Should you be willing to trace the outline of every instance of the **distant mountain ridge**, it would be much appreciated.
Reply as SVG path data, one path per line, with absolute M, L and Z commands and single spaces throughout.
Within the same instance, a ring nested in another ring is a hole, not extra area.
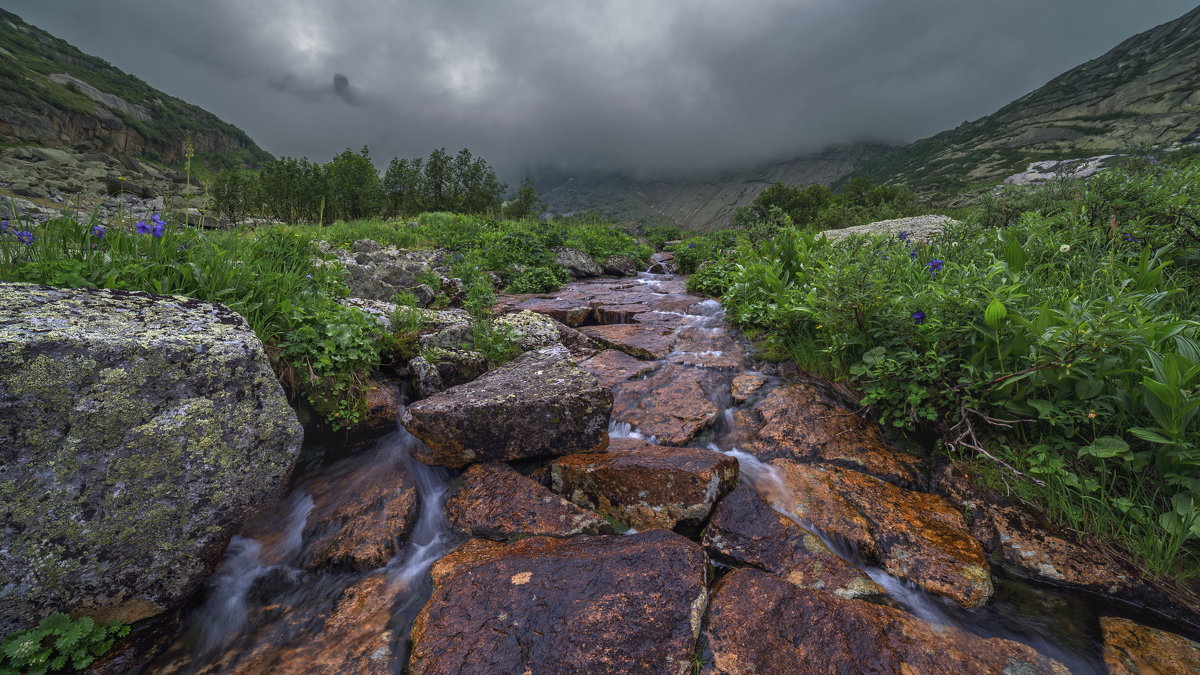
M 16 145 L 31 144 L 77 152 L 93 151 L 116 157 L 128 164 L 131 159 L 142 158 L 174 166 L 183 161 L 185 138 L 189 138 L 198 160 L 213 167 L 234 164 L 257 165 L 272 157 L 239 128 L 198 107 L 164 93 L 28 23 L 13 14 L 0 9 L 0 143 Z
M 1107 154 L 1142 145 L 1157 147 L 1200 142 L 1200 6 L 1185 15 L 1127 39 L 1103 55 L 1070 70 L 984 118 L 895 149 L 856 169 L 856 173 L 885 181 L 906 184 L 927 198 L 946 198 L 990 184 L 1022 171 L 1034 161 L 1080 158 Z
M 774 162 L 747 169 L 641 180 L 616 172 L 567 173 L 544 172 L 534 179 L 550 212 L 565 213 L 593 210 L 619 220 L 656 224 L 673 223 L 696 231 L 709 231 L 727 225 L 736 208 L 750 203 L 763 189 L 776 182 L 795 184 L 823 183 L 830 184 L 849 174 L 857 167 L 889 150 L 890 146 L 879 143 L 860 143 L 833 147 L 786 161 Z

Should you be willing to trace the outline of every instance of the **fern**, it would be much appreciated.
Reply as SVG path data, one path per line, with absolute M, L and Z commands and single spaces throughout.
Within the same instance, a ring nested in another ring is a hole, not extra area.
M 0 642 L 0 675 L 23 673 L 38 675 L 60 671 L 70 666 L 74 670 L 80 670 L 92 664 L 96 658 L 109 650 L 117 638 L 123 637 L 129 633 L 129 626 L 117 622 L 97 623 L 87 616 L 73 621 L 66 613 L 55 613 L 45 618 L 37 627 L 13 633 Z

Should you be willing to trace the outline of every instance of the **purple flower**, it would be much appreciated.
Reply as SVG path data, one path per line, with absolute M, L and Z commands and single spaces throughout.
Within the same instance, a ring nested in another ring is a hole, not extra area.
M 696 244 L 694 242 L 690 242 L 688 246 L 689 249 L 697 247 L 696 246 Z
M 160 222 L 156 222 L 151 229 L 151 234 L 156 238 L 162 238 L 164 231 L 164 225 Z
M 92 227 L 91 231 L 93 235 L 98 238 L 103 238 L 105 235 L 105 227 L 98 225 Z
M 899 240 L 902 242 L 906 242 L 910 239 L 910 234 L 906 231 L 899 231 L 897 235 Z
M 926 319 L 926 315 L 922 310 L 918 310 L 913 312 L 910 316 L 913 321 L 916 325 L 921 325 Z
M 150 234 L 152 228 L 144 221 L 138 221 L 136 224 L 136 232 L 140 234 Z
M 155 213 L 151 217 L 154 222 L 159 223 L 165 225 L 165 223 L 162 219 L 160 215 L 161 214 Z
M 31 245 L 34 240 L 34 236 L 32 232 L 27 230 L 25 231 L 19 231 L 15 233 L 16 238 L 22 243 L 27 245 Z
M 937 273 L 941 271 L 944 261 L 935 259 L 933 259 L 925 265 L 931 268 L 930 270 L 932 275 L 936 276 Z
M 304 277 L 307 279 L 311 279 L 314 277 L 310 274 L 309 274 Z
M 1142 240 L 1134 237 L 1131 234 L 1127 233 L 1124 236 L 1125 240 L 1130 243 L 1141 243 Z
M 10 230 L 9 224 L 9 220 L 0 221 L 0 234 Z
M 910 259 L 915 260 L 918 258 L 918 251 L 916 248 L 912 248 L 914 249 L 911 249 L 909 255 L 910 255 Z

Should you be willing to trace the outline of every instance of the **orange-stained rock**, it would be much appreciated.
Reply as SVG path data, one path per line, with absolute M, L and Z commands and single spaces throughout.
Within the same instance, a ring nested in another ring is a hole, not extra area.
M 607 453 L 577 455 L 556 459 L 550 464 L 552 488 L 572 501 L 605 514 L 637 529 L 658 528 L 692 530 L 706 520 L 716 501 L 736 487 L 738 476 L 738 464 L 732 457 L 706 449 L 656 446 L 631 437 L 612 441 Z
M 756 373 L 742 373 L 734 377 L 731 386 L 731 395 L 733 403 L 737 404 L 741 404 L 747 401 L 769 381 L 766 376 Z
M 414 623 L 409 671 L 415 675 L 438 673 L 667 673 L 678 675 L 688 672 L 707 597 L 705 583 L 706 557 L 697 544 L 663 529 L 626 536 L 582 536 L 569 539 L 534 537 L 507 544 L 471 539 L 433 566 L 434 592 Z
M 504 464 L 474 464 L 463 475 L 459 485 L 446 501 L 445 510 L 452 526 L 472 536 L 503 540 L 539 535 L 566 537 L 582 534 L 612 533 L 612 526 L 603 518 L 564 499 L 547 488 Z
M 313 499 L 313 509 L 308 515 L 303 532 L 304 550 L 302 565 L 309 569 L 339 566 L 359 570 L 381 567 L 404 546 L 416 518 L 419 500 L 416 488 L 406 471 L 397 463 L 381 461 L 377 464 L 366 464 L 350 460 L 333 468 L 321 477 L 303 486 Z
M 367 413 L 362 422 L 355 426 L 355 432 L 365 432 L 369 434 L 384 434 L 395 430 L 401 402 L 398 388 L 393 385 L 374 381 L 366 393 Z
M 714 587 L 705 634 L 713 665 L 705 672 L 725 674 L 801 674 L 808 675 L 862 673 L 918 675 L 961 675 L 983 673 L 1031 675 L 1045 673 L 1068 675 L 1065 666 L 1042 656 L 1026 645 L 998 638 L 984 639 L 949 626 L 935 627 L 903 611 L 859 600 L 843 599 L 823 591 L 799 588 L 759 570 L 741 569 L 729 573 Z
M 846 539 L 870 558 L 879 560 L 885 570 L 894 576 L 910 581 L 927 591 L 949 597 L 965 607 L 978 607 L 987 601 L 993 590 L 989 564 L 979 543 L 969 532 L 962 515 L 942 496 L 906 490 L 865 474 L 831 465 L 809 465 L 786 459 L 778 459 L 771 462 L 787 489 L 785 494 L 766 496 L 774 506 L 807 522 L 823 532 Z
M 1100 621 L 1104 644 L 1103 653 L 1110 675 L 1200 675 L 1200 644 L 1181 636 L 1116 617 L 1102 617 Z
M 654 360 L 664 358 L 670 353 L 675 342 L 674 328 L 640 324 L 611 324 L 607 325 L 586 326 L 580 329 L 582 333 L 610 348 L 617 349 L 637 358 Z
M 806 461 L 824 461 L 852 468 L 903 486 L 917 485 L 918 458 L 889 449 L 879 434 L 877 425 L 853 411 L 842 407 L 810 383 L 791 383 L 776 388 L 754 406 L 751 414 L 742 418 L 742 422 L 751 424 L 753 428 L 743 431 L 746 439 L 740 448 L 764 461 L 782 457 Z
M 706 373 L 697 369 L 667 364 L 646 378 L 622 383 L 614 389 L 613 420 L 627 422 L 643 434 L 654 436 L 660 443 L 668 445 L 684 445 L 716 420 L 720 410 L 710 401 L 710 390 L 715 387 Z
M 647 374 L 655 370 L 659 364 L 655 362 L 645 361 L 636 358 L 616 349 L 606 349 L 593 357 L 580 363 L 580 367 L 594 375 L 602 386 L 610 388 L 626 380 Z
M 520 302 L 513 309 L 505 305 L 505 309 L 527 310 L 547 315 L 564 324 L 571 327 L 583 326 L 591 317 L 593 310 L 590 304 L 584 299 L 565 297 L 559 298 L 533 297 Z
M 702 544 L 714 557 L 739 565 L 756 567 L 772 573 L 800 587 L 826 590 L 845 598 L 851 598 L 881 595 L 885 591 L 860 570 L 831 552 L 816 536 L 799 526 L 796 522 L 772 509 L 749 484 L 742 484 L 719 502 L 703 534 Z

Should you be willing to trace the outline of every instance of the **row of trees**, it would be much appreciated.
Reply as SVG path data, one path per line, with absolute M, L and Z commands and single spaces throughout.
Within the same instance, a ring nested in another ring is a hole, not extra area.
M 504 198 L 506 188 L 486 161 L 475 157 L 465 147 L 452 157 L 442 148 L 432 151 L 428 158 L 393 159 L 381 178 L 365 145 L 358 153 L 347 149 L 323 165 L 301 158 L 282 157 L 268 162 L 257 172 L 234 168 L 221 171 L 209 181 L 208 190 L 212 207 L 219 217 L 235 222 L 254 216 L 289 222 L 330 222 L 380 216 L 406 216 L 428 211 L 442 211 L 494 215 L 517 219 L 536 214 L 540 204 L 532 182 L 526 179 L 506 205 Z
M 732 218 L 731 227 L 762 232 L 768 235 L 779 227 L 792 225 L 821 230 L 842 228 L 874 221 L 919 214 L 925 211 L 915 195 L 908 187 L 878 184 L 866 177 L 854 176 L 837 194 L 824 185 L 816 184 L 801 186 L 776 183 L 761 191 L 751 204 L 737 209 Z

